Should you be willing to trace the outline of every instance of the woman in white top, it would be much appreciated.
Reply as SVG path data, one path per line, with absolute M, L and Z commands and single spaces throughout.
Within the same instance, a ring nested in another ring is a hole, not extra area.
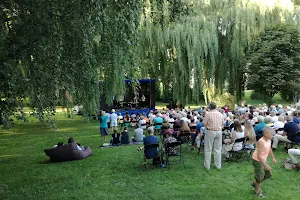
M 228 157 L 230 156 L 228 152 L 233 149 L 234 151 L 238 151 L 242 149 L 243 147 L 243 142 L 234 143 L 236 139 L 244 138 L 244 128 L 241 124 L 239 120 L 235 120 L 234 123 L 234 128 L 232 129 L 231 136 L 231 141 L 228 143 L 223 145 L 223 154 L 225 154 L 226 158 L 230 158 Z

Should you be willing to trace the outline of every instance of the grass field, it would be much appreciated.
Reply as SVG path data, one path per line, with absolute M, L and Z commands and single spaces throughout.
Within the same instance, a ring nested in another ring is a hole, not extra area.
M 244 97 L 243 99 L 247 102 L 247 104 L 253 105 L 257 105 L 265 103 L 263 100 L 253 100 L 250 98 L 251 94 L 254 91 L 250 90 L 245 90 Z M 287 102 L 281 99 L 281 98 L 279 93 L 273 97 L 273 101 L 275 104 L 279 104 L 286 105 L 290 104 L 292 102 Z M 194 109 L 200 108 L 198 107 L 200 106 L 204 106 L 205 104 L 205 102 L 203 101 L 198 104 L 189 104 L 185 106 L 189 106 Z M 169 103 L 161 102 L 156 102 L 156 108 L 158 109 L 162 109 L 167 107 L 165 106 Z
M 55 116 L 58 130 L 49 129 L 34 121 L 29 124 L 16 123 L 15 127 L 10 130 L 0 130 L 0 171 L 1 175 L 0 190 L 0 199 L 32 199 L 107 199 L 205 199 L 246 200 L 257 199 L 252 190 L 250 183 L 253 179 L 253 168 L 250 160 L 233 163 L 225 163 L 220 171 L 213 169 L 208 171 L 203 168 L 203 154 L 198 155 L 195 151 L 183 148 L 185 166 L 178 164 L 168 168 L 152 168 L 148 171 L 142 164 L 142 153 L 136 150 L 137 146 L 128 146 L 104 149 L 98 148 L 100 141 L 98 122 L 84 122 L 80 117 L 76 116 L 72 119 L 67 119 L 62 112 Z M 280 162 L 288 156 L 281 147 L 275 154 L 279 163 L 275 165 L 271 164 L 273 171 L 273 180 L 266 181 L 262 186 L 266 199 L 287 199 L 296 200 L 300 199 L 300 190 L 299 180 L 300 172 L 288 171 L 280 168 Z M 43 151 L 46 147 L 50 147 L 60 141 L 66 142 L 71 135 L 80 143 L 91 146 L 94 155 L 84 160 L 60 163 L 49 163 L 48 158 Z

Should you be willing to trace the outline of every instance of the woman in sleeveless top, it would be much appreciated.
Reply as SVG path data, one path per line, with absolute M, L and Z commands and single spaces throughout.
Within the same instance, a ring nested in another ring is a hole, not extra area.
M 235 151 L 240 151 L 243 147 L 243 142 L 235 142 L 236 139 L 239 139 L 244 138 L 244 128 L 241 124 L 239 120 L 235 120 L 237 121 L 234 121 L 234 127 L 232 131 L 232 134 L 230 142 L 223 145 L 223 154 L 225 154 L 226 158 L 230 158 L 228 157 L 230 156 L 228 152 L 232 150 L 233 149 Z
M 267 163 L 267 158 L 269 154 L 272 158 L 274 163 L 276 164 L 276 160 L 273 154 L 271 147 L 271 140 L 273 136 L 275 130 L 269 127 L 265 127 L 263 131 L 263 136 L 257 143 L 257 147 L 252 157 L 253 161 L 253 165 L 255 169 L 255 182 L 252 183 L 252 185 L 255 189 L 256 195 L 259 197 L 264 197 L 261 191 L 260 186 L 261 182 L 271 177 L 271 168 Z

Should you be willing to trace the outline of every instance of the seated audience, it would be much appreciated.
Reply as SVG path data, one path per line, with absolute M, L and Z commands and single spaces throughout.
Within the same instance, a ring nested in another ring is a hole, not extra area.
M 149 127 L 147 130 L 148 134 L 148 136 L 144 137 L 143 142 L 144 140 L 144 145 L 159 144 L 159 140 L 157 136 L 154 136 L 154 131 L 153 127 Z M 158 152 L 158 149 L 151 149 L 149 150 L 144 150 L 144 152 L 147 158 L 148 157 L 152 157 L 157 156 Z
M 174 134 L 174 130 L 170 128 L 170 124 L 166 124 L 166 125 L 162 130 L 161 134 L 163 135 L 163 138 L 167 138 L 166 137 L 167 132 L 169 132 L 173 135 Z
M 190 133 L 191 131 L 189 125 L 188 127 L 188 123 L 183 120 L 181 120 L 180 123 L 180 127 L 178 131 L 177 137 L 179 137 L 185 133 Z
M 204 126 L 201 127 L 199 132 L 197 132 L 197 136 L 195 140 L 195 145 L 196 143 L 198 150 L 199 148 L 198 154 L 200 151 L 200 145 L 203 144 L 204 144 L 204 136 L 206 132 L 206 130 Z
M 244 136 L 246 140 L 245 148 L 248 149 L 254 149 L 254 145 L 256 142 L 256 134 L 255 134 L 253 126 L 250 120 L 246 120 L 245 123 Z
M 299 112 L 295 111 L 292 113 L 293 117 L 293 122 L 297 123 L 295 124 L 300 124 L 300 121 L 298 117 L 298 113 Z
M 121 144 L 129 144 L 130 142 L 130 134 L 128 132 L 128 128 L 126 127 L 124 127 L 124 130 L 121 134 Z
M 123 121 L 123 117 L 121 113 L 119 113 L 118 119 L 118 123 L 119 125 L 123 125 L 124 119 Z
M 284 123 L 284 117 L 283 116 L 279 116 L 278 119 L 279 120 L 275 122 L 273 127 L 277 134 L 282 134 L 283 132 L 284 131 L 279 131 L 278 133 L 278 129 L 283 129 L 285 124 Z
M 282 135 L 276 134 L 274 137 L 272 146 L 273 150 L 276 150 L 278 146 L 279 141 L 288 142 L 286 143 L 295 142 L 294 137 L 299 130 L 299 128 L 297 124 L 293 121 L 293 117 L 289 115 L 287 117 L 287 122 L 284 127 L 284 131 Z
M 199 116 L 198 119 L 199 121 L 196 126 L 196 133 L 192 134 L 191 139 L 192 137 L 192 150 L 194 150 L 196 146 L 197 142 L 196 144 L 196 138 L 200 133 L 202 127 L 204 127 L 203 124 L 203 117 Z
M 274 123 L 278 121 L 279 119 L 277 118 L 279 117 L 275 115 L 277 114 L 273 111 L 271 111 L 271 119 L 272 123 Z
M 126 114 L 124 118 L 124 123 L 126 127 L 129 127 L 130 125 L 130 116 L 128 112 L 126 112 Z
M 300 150 L 299 148 L 297 149 L 290 149 L 289 148 L 288 153 L 292 162 L 295 166 L 294 168 L 297 170 L 298 170 L 300 169 L 300 165 L 297 158 L 298 157 L 300 156 Z
M 262 133 L 265 126 L 264 119 L 264 117 L 260 115 L 257 117 L 258 122 L 254 127 L 255 135 L 256 133 L 257 139 L 258 139 L 262 137 L 263 137 L 263 133 Z
M 111 144 L 114 146 L 118 146 L 120 143 L 120 133 L 118 133 L 118 129 L 116 126 L 113 130 Z
M 164 149 L 166 148 L 166 144 L 168 143 L 172 143 L 177 141 L 177 139 L 173 137 L 173 136 L 172 132 L 168 131 L 166 133 L 166 138 L 165 138 L 163 143 Z M 171 154 L 176 155 L 177 153 L 177 147 L 171 147 L 169 150 L 169 154 Z
M 143 117 L 145 116 L 141 116 L 140 119 L 139 124 L 138 122 L 139 126 L 143 129 L 146 129 L 146 124 L 147 126 L 145 118 Z
M 237 121 L 234 121 L 234 127 L 232 132 L 231 141 L 228 143 L 223 145 L 223 154 L 225 154 L 226 158 L 229 158 L 229 154 L 228 152 L 233 149 L 233 151 L 240 151 L 243 147 L 243 142 L 239 142 L 235 143 L 236 138 L 237 139 L 244 138 L 244 130 L 239 120 L 235 120 Z
M 197 133 L 196 132 L 196 127 L 197 125 L 194 119 L 192 117 L 191 119 L 191 123 L 188 124 L 189 128 L 190 126 L 191 132 Z
M 265 126 L 272 127 L 275 125 L 272 123 L 272 117 L 271 116 L 267 116 L 265 119 L 266 124 L 265 125 Z
M 157 116 L 154 120 L 153 122 L 155 127 L 155 129 L 161 129 L 163 121 L 164 121 L 161 114 L 157 114 L 156 116 Z
M 73 137 L 70 137 L 68 140 L 68 144 L 75 143 L 77 144 L 77 149 L 80 150 L 85 150 L 84 146 L 79 146 L 81 145 L 76 142 L 75 141 Z
M 137 127 L 134 131 L 134 136 L 132 140 L 134 142 L 143 142 L 144 136 L 144 132 L 143 130 L 139 125 L 138 128 Z
M 190 119 L 187 118 L 187 114 L 185 112 L 183 113 L 182 114 L 182 118 L 179 120 L 182 120 L 186 122 L 187 123 L 191 123 Z

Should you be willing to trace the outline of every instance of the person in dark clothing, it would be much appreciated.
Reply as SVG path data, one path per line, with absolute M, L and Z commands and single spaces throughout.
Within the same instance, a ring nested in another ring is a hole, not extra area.
M 124 127 L 124 130 L 121 134 L 121 144 L 129 144 L 130 142 L 130 137 L 128 132 L 128 128 L 126 127 Z
M 273 150 L 276 150 L 278 146 L 279 141 L 288 142 L 286 143 L 295 142 L 300 142 L 300 138 L 296 138 L 295 136 L 298 131 L 299 133 L 299 128 L 297 124 L 293 121 L 293 117 L 289 115 L 287 117 L 287 122 L 284 126 L 284 131 L 282 135 L 276 134 L 274 137 L 272 146 Z
M 144 140 L 144 145 L 159 144 L 159 140 L 157 136 L 154 136 L 154 129 L 151 127 L 150 126 L 147 130 L 148 132 L 148 136 L 144 137 L 143 142 Z M 157 155 L 158 153 L 158 149 L 151 149 L 147 151 L 145 149 L 144 153 L 146 154 L 146 157 L 153 157 Z M 146 160 L 145 161 L 146 163 Z
M 113 146 L 119 146 L 120 144 L 120 133 L 118 133 L 118 129 L 116 126 L 113 130 L 112 138 L 112 142 L 111 142 Z

